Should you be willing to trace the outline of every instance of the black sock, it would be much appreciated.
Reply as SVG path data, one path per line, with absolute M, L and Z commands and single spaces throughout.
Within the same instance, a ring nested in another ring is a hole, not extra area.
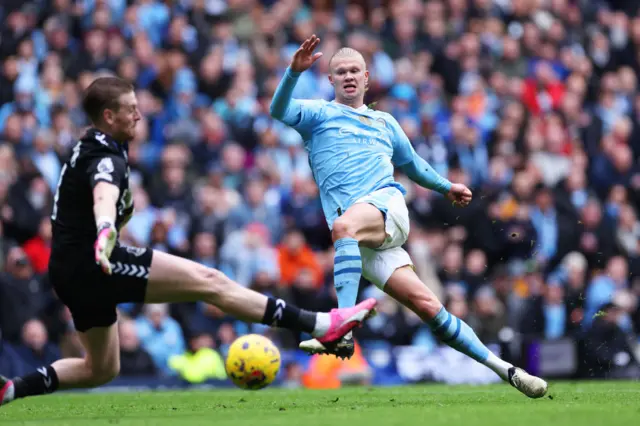
M 288 305 L 284 300 L 280 299 L 268 298 L 265 314 L 261 322 L 267 325 L 311 333 L 314 331 L 316 324 L 316 313 L 303 310 L 291 305 Z
M 51 393 L 57 390 L 59 385 L 59 382 L 57 374 L 50 364 L 49 366 L 38 368 L 35 372 L 19 378 L 14 379 L 15 397 L 16 399 L 26 397 Z

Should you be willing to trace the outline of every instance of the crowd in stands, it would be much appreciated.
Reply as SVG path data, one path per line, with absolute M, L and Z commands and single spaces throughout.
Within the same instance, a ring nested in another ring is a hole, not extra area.
M 583 341 L 593 377 L 636 367 L 634 351 L 640 326 L 640 97 L 637 92 L 640 69 L 640 3 L 620 0 L 310 0 L 3 0 L 0 5 L 0 228 L 0 374 L 17 375 L 63 356 L 82 355 L 68 310 L 55 297 L 47 280 L 51 207 L 63 161 L 88 124 L 80 106 L 82 90 L 97 76 L 116 74 L 134 83 L 143 117 L 130 148 L 131 178 L 136 214 L 121 234 L 121 241 L 181 255 L 222 271 L 243 286 L 284 298 L 306 309 L 327 310 L 337 305 L 333 285 L 333 247 L 300 135 L 268 116 L 271 97 L 295 49 L 312 33 L 320 35 L 323 58 L 300 78 L 293 97 L 333 99 L 328 77 L 330 55 L 344 44 L 361 51 L 372 75 L 366 103 L 395 115 L 416 149 L 441 174 L 471 187 L 475 197 L 468 209 L 455 208 L 441 196 L 396 176 L 405 185 L 412 222 L 408 248 L 420 277 L 445 301 L 450 312 L 466 320 L 486 343 L 500 343 L 512 335 L 551 340 L 569 337 Z M 283 350 L 296 348 L 301 336 L 243 323 L 204 303 L 120 307 L 122 375 L 190 376 L 184 364 L 197 361 L 210 370 L 207 377 L 224 378 L 224 351 L 239 334 L 268 333 Z M 354 335 L 364 350 L 375 345 L 436 347 L 439 343 L 417 317 L 363 280 L 360 293 L 380 298 L 380 314 Z M 291 383 L 315 380 L 292 363 L 284 366 Z M 369 381 L 364 358 L 357 362 L 357 381 Z

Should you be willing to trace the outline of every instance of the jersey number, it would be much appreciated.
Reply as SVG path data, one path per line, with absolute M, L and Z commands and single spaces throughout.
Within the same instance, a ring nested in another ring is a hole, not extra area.
M 64 164 L 61 171 L 58 182 L 57 187 L 57 189 L 54 198 L 54 202 L 53 209 L 51 217 L 52 220 L 56 220 L 57 217 L 58 203 L 59 198 L 60 194 L 60 189 L 62 182 L 63 178 L 67 168 L 67 164 Z
M 61 170 L 54 199 L 54 203 L 52 211 L 51 219 L 55 221 L 57 217 L 58 203 L 60 193 L 60 189 L 63 179 L 65 173 L 67 168 L 67 164 L 64 164 Z M 75 167 L 77 159 L 78 159 L 82 142 L 80 141 L 73 147 L 73 153 L 71 157 L 70 162 L 71 167 Z

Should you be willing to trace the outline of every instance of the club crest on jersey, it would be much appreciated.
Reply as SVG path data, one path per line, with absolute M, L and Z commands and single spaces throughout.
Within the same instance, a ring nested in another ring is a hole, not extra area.
M 102 179 L 111 182 L 113 181 L 111 174 L 114 170 L 114 166 L 111 158 L 105 157 L 99 163 L 97 167 L 97 172 L 94 177 L 95 180 Z
M 101 173 L 112 173 L 114 170 L 114 165 L 110 157 L 104 157 L 99 163 L 97 167 L 98 172 Z
M 383 118 L 379 117 L 380 118 L 376 118 L 376 121 L 382 124 L 382 126 L 386 128 L 387 127 L 387 123 L 386 122 Z
M 365 116 L 358 116 L 359 121 L 363 124 L 369 126 L 372 124 L 372 120 Z

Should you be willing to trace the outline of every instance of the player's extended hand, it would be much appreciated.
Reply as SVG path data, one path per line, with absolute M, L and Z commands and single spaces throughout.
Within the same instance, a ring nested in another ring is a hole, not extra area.
M 310 68 L 316 60 L 318 60 L 323 54 L 320 52 L 314 54 L 313 52 L 320 42 L 320 39 L 314 34 L 303 42 L 299 49 L 294 54 L 290 67 L 293 72 L 302 72 Z
M 457 183 L 453 183 L 449 191 L 446 196 L 453 204 L 458 206 L 465 207 L 471 202 L 472 198 L 472 193 L 470 189 L 464 185 Z
M 98 229 L 98 235 L 94 246 L 95 262 L 102 268 L 103 272 L 109 275 L 112 273 L 110 259 L 111 254 L 116 244 L 117 238 L 117 232 L 114 225 L 111 223 L 103 223 Z

